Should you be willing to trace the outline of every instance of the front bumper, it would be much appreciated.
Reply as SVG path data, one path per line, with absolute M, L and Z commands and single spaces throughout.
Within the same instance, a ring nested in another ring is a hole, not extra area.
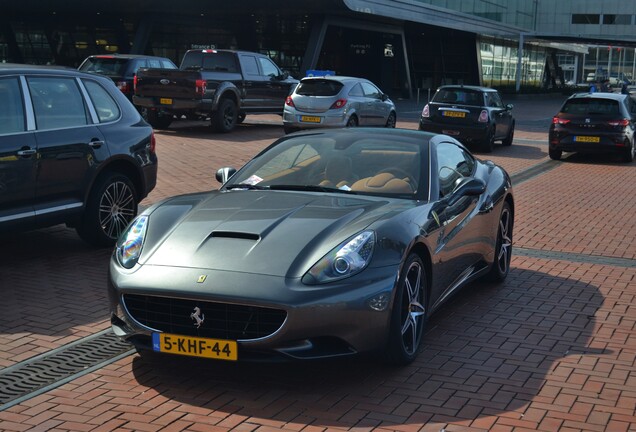
M 271 359 L 314 359 L 343 356 L 382 349 L 386 346 L 390 321 L 390 312 L 397 272 L 397 268 L 365 269 L 362 273 L 339 282 L 317 286 L 303 285 L 300 279 L 203 269 L 174 268 L 145 265 L 132 272 L 124 271 L 111 259 L 109 285 L 109 295 L 111 306 L 111 324 L 116 335 L 142 349 L 151 349 L 151 334 L 162 330 L 146 327 L 133 317 L 125 304 L 124 296 L 128 294 L 175 298 L 192 302 L 192 309 L 200 302 L 206 301 L 285 310 L 286 317 L 279 329 L 266 336 L 253 339 L 238 339 L 238 360 Z M 377 298 L 382 298 L 387 305 L 381 310 L 372 309 L 371 304 L 377 307 Z M 255 286 L 261 296 L 243 295 L 243 291 L 254 292 Z M 196 283 L 201 275 L 207 275 L 204 283 Z

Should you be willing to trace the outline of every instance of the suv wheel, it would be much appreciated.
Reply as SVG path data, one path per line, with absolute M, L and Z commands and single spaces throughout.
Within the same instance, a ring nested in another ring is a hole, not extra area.
M 146 110 L 141 112 L 143 118 L 155 129 L 167 129 L 173 121 L 172 116 L 168 115 L 163 115 L 156 110 L 152 110 L 144 109 Z
M 82 220 L 77 228 L 77 232 L 83 240 L 96 246 L 112 246 L 131 220 L 136 216 L 138 209 L 138 200 L 134 185 L 126 175 L 118 172 L 109 172 L 98 179 L 90 193 Z
M 238 115 L 238 111 L 236 103 L 231 99 L 226 98 L 220 101 L 217 111 L 211 116 L 211 127 L 218 132 L 226 133 L 233 130 L 237 123 Z

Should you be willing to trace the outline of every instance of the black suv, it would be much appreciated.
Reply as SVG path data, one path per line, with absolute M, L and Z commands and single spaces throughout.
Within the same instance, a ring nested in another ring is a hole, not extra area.
M 131 100 L 134 93 L 134 78 L 138 70 L 142 68 L 177 69 L 177 66 L 169 59 L 162 57 L 127 54 L 113 54 L 111 55 L 95 55 L 87 57 L 78 68 L 78 70 L 85 72 L 102 74 L 112 79 L 120 90 Z
M 138 202 L 152 190 L 156 184 L 157 162 L 153 130 L 141 117 L 134 107 L 108 78 L 64 68 L 0 64 L 0 183 L 0 231 L 31 228 L 64 223 L 74 227 L 83 239 L 94 245 L 111 245 L 137 212 Z

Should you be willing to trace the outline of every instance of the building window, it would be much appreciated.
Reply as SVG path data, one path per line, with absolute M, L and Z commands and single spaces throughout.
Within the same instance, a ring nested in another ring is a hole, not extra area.
M 600 15 L 598 14 L 573 14 L 572 17 L 572 24 L 599 24 L 600 22 Z
M 630 25 L 632 22 L 632 16 L 625 14 L 603 14 L 603 24 L 616 25 Z

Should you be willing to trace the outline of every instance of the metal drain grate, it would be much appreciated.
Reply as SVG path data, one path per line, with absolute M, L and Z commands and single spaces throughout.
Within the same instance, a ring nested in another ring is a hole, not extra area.
M 25 361 L 0 371 L 0 411 L 29 398 L 63 384 L 75 378 L 105 365 L 132 353 L 131 345 L 120 340 L 113 334 L 111 330 L 107 330 L 72 343 L 65 346 Z

